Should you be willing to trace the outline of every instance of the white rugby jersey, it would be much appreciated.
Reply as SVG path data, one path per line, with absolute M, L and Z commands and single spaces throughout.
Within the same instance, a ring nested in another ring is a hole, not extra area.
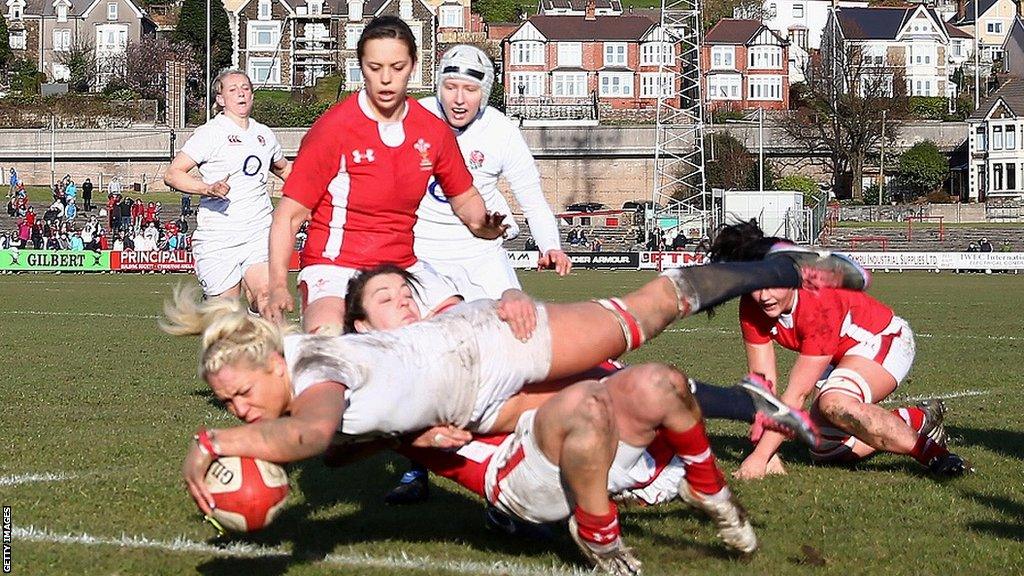
M 201 195 L 197 217 L 197 233 L 227 231 L 247 231 L 258 226 L 269 226 L 273 208 L 267 189 L 271 165 L 283 158 L 281 148 L 273 132 L 266 126 L 250 118 L 248 130 L 243 129 L 222 113 L 195 130 L 181 150 L 197 163 L 202 180 L 209 185 L 227 177 L 230 190 L 225 200 Z
M 497 187 L 499 176 L 505 176 L 529 223 L 531 232 L 541 252 L 561 248 L 556 220 L 542 193 L 539 173 L 532 155 L 518 128 L 501 112 L 491 107 L 486 107 L 482 116 L 476 120 L 462 133 L 457 133 L 457 140 L 468 168 L 488 210 L 505 214 L 505 222 L 511 225 L 507 237 L 514 238 L 519 232 L 507 201 Z M 479 254 L 501 244 L 502 239 L 488 240 L 476 238 L 454 213 L 437 183 L 431 178 L 427 191 L 417 212 L 418 220 L 414 230 L 416 255 L 426 260 L 442 260 Z M 444 120 L 444 116 L 436 97 L 432 96 L 419 101 L 425 108 Z
M 551 345 L 544 310 L 538 309 L 538 329 L 526 343 L 515 338 L 507 324 L 497 317 L 494 300 L 478 300 L 459 305 L 434 318 L 389 331 L 337 336 L 291 335 L 284 337 L 284 356 L 289 369 L 293 393 L 296 397 L 311 386 L 325 381 L 338 382 L 346 387 L 346 404 L 340 432 L 353 437 L 394 436 L 448 423 L 474 431 L 487 431 L 501 405 L 527 382 L 541 381 L 547 374 L 550 364 Z

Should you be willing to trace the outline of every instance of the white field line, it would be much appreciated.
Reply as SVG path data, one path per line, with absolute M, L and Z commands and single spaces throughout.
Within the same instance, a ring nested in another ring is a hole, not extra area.
M 963 391 L 953 392 L 942 394 L 925 394 L 913 396 L 897 396 L 886 400 L 885 403 L 889 404 L 893 403 L 910 402 L 915 402 L 928 399 L 938 399 L 945 400 L 981 396 L 989 394 L 992 391 L 986 390 L 965 390 Z
M 32 526 L 24 527 L 13 527 L 11 535 L 14 540 L 60 544 L 91 546 L 110 546 L 133 549 L 151 549 L 173 552 L 195 553 L 223 557 L 250 558 L 271 558 L 286 559 L 292 556 L 291 552 L 280 546 L 271 547 L 244 543 L 232 543 L 222 546 L 193 541 L 180 537 L 167 541 L 150 539 L 145 537 L 123 534 L 119 537 L 104 537 L 85 534 L 59 534 Z M 404 553 L 382 556 L 354 553 L 342 554 L 328 554 L 320 561 L 325 564 L 351 568 L 378 568 L 396 570 L 443 570 L 465 574 L 507 575 L 511 576 L 546 575 L 558 575 L 575 576 L 591 573 L 581 569 L 553 565 L 536 567 L 511 562 L 497 561 L 492 563 L 468 560 L 440 560 L 426 556 L 415 556 Z
M 915 338 L 924 339 L 968 340 L 1007 341 L 1024 341 L 1024 336 L 990 335 L 951 334 L 915 333 Z M 738 329 L 699 327 L 689 328 L 680 327 L 666 329 L 664 333 L 701 334 L 728 335 L 739 335 Z
M 5 487 L 14 486 L 31 483 L 50 482 L 55 482 L 73 479 L 75 475 L 67 475 L 63 473 L 44 473 L 42 474 L 24 474 L 5 476 L 0 476 L 0 487 Z
M 1 310 L 0 315 L 19 315 L 42 316 L 92 317 L 113 318 L 148 319 L 159 319 L 163 317 L 158 315 L 118 314 L 111 313 L 91 312 L 68 312 L 46 311 L 16 310 Z

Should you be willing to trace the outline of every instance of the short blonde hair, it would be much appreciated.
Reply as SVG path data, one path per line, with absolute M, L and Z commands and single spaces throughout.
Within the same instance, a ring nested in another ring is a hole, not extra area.
M 224 80 L 227 76 L 236 74 L 244 76 L 249 82 L 250 86 L 254 86 L 252 80 L 246 72 L 240 69 L 227 67 L 220 70 L 212 81 L 211 84 L 211 93 L 215 95 L 221 94 Z M 223 108 L 217 104 L 215 98 L 211 105 L 214 111 L 219 113 Z
M 283 339 L 285 334 L 296 331 L 293 326 L 281 326 L 257 316 L 251 315 L 238 299 L 218 298 L 202 301 L 198 287 L 180 285 L 174 288 L 172 298 L 164 303 L 165 318 L 158 321 L 162 330 L 173 335 L 200 335 L 200 352 L 198 374 L 203 379 L 228 365 L 235 365 L 243 362 L 251 366 L 266 367 L 269 363 L 272 353 L 283 354 Z

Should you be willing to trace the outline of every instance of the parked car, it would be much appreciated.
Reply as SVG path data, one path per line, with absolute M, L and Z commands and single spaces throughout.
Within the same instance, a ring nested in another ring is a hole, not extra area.
M 649 200 L 635 200 L 631 201 L 623 202 L 622 209 L 624 210 L 641 211 L 645 209 L 653 209 L 657 210 L 661 209 L 661 205 Z
M 585 202 L 581 203 L 574 203 L 566 206 L 566 212 L 594 212 L 600 210 L 606 209 L 609 207 L 603 203 L 593 202 Z

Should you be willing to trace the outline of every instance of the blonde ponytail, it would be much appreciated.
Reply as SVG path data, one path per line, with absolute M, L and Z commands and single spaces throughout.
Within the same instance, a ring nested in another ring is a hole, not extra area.
M 200 335 L 199 376 L 205 380 L 208 374 L 216 372 L 225 366 L 243 362 L 253 366 L 267 366 L 271 353 L 283 354 L 283 337 L 286 333 L 294 331 L 294 327 L 283 327 L 259 317 L 252 316 L 238 299 L 218 298 L 202 301 L 198 287 L 179 285 L 174 288 L 172 298 L 164 303 L 165 318 L 158 322 L 162 330 L 173 335 Z

